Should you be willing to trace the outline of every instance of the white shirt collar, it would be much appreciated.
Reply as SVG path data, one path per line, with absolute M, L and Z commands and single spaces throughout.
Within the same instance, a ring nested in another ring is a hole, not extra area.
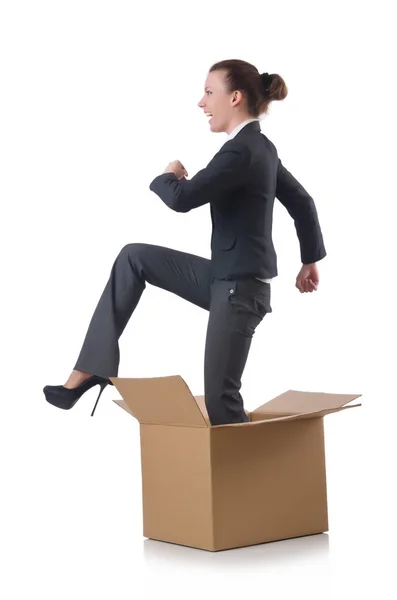
M 228 136 L 226 141 L 228 141 L 236 136 L 239 131 L 244 128 L 247 124 L 252 122 L 256 121 L 260 122 L 258 118 L 250 118 L 239 124 Z

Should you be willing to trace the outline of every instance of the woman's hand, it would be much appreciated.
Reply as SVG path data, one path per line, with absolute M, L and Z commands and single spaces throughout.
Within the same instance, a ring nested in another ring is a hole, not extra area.
M 184 177 L 187 177 L 188 175 L 187 171 L 179 160 L 175 160 L 171 162 L 170 162 L 164 171 L 164 173 L 173 173 L 177 176 L 178 180 Z
M 304 264 L 301 269 L 297 276 L 296 281 L 296 286 L 301 293 L 317 291 L 319 283 L 319 272 L 316 263 L 310 264 Z

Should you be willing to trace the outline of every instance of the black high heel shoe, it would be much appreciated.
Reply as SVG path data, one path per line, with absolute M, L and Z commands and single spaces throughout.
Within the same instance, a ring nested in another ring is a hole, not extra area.
M 72 408 L 83 394 L 95 385 L 100 384 L 100 391 L 91 415 L 93 416 L 100 397 L 103 391 L 108 384 L 113 385 L 111 381 L 96 375 L 92 375 L 91 377 L 75 388 L 67 388 L 62 385 L 53 386 L 47 385 L 43 389 L 46 399 L 49 403 L 59 408 L 67 410 Z

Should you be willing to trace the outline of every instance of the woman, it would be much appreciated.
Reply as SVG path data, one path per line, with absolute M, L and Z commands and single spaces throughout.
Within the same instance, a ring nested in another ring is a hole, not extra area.
M 267 112 L 269 104 L 274 100 L 283 100 L 287 94 L 286 84 L 279 75 L 260 74 L 254 66 L 241 60 L 227 60 L 212 65 L 205 83 L 205 93 L 198 105 L 210 118 L 211 131 L 228 133 L 227 141 L 206 167 L 189 180 L 183 164 L 177 160 L 170 163 L 163 173 L 153 180 L 149 187 L 174 211 L 185 212 L 209 203 L 212 222 L 211 260 L 161 246 L 139 243 L 131 243 L 122 248 L 113 265 L 110 276 L 91 320 L 79 357 L 69 378 L 63 386 L 46 386 L 43 391 L 49 403 L 64 409 L 71 408 L 84 392 L 96 384 L 100 384 L 100 392 L 93 411 L 105 386 L 111 383 L 108 378 L 117 376 L 119 361 L 119 339 L 140 299 L 147 283 L 171 292 L 209 311 L 205 348 L 204 373 L 204 392 L 207 411 L 212 425 L 243 422 L 247 420 L 240 391 L 242 377 L 254 332 L 267 313 L 272 311 L 270 303 L 270 280 L 277 275 L 277 260 L 272 241 L 272 216 L 275 197 L 280 200 L 294 220 L 300 244 L 302 267 L 296 279 L 296 286 L 302 293 L 316 291 L 319 281 L 318 270 L 315 263 L 326 256 L 322 235 L 314 202 L 302 186 L 282 165 L 274 145 L 261 131 L 259 117 Z

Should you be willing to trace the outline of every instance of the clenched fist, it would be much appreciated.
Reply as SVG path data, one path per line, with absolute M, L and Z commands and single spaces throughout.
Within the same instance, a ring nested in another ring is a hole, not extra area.
M 170 162 L 164 171 L 164 173 L 173 173 L 177 176 L 178 180 L 188 176 L 188 174 L 186 170 L 182 164 L 179 160 L 175 160 L 171 162 Z
M 297 276 L 296 281 L 296 286 L 301 293 L 317 291 L 319 283 L 319 274 L 317 265 L 314 263 L 310 264 L 304 264 L 301 269 Z

